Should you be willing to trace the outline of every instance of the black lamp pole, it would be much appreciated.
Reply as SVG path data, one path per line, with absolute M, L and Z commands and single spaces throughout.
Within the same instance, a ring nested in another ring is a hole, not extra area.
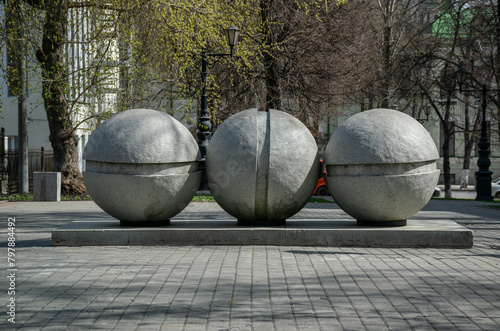
M 201 157 L 199 164 L 199 170 L 202 171 L 202 179 L 200 185 L 199 190 L 207 190 L 206 163 L 206 155 L 211 137 L 211 132 L 212 126 L 210 120 L 210 115 L 208 111 L 208 102 L 206 85 L 208 74 L 208 57 L 220 57 L 233 56 L 233 48 L 237 43 L 239 35 L 239 29 L 232 25 L 225 30 L 228 45 L 230 46 L 230 54 L 211 54 L 206 52 L 206 48 L 203 49 L 201 55 L 201 69 L 202 87 L 200 103 L 200 113 L 198 123 L 198 141 Z
M 204 161 L 206 157 L 206 153 L 211 137 L 211 127 L 210 117 L 208 111 L 208 102 L 207 95 L 206 82 L 208 75 L 208 66 L 206 49 L 203 49 L 201 56 L 202 56 L 202 68 L 201 72 L 202 78 L 202 87 L 200 105 L 200 113 L 198 127 L 199 132 L 198 133 L 199 145 L 201 156 Z
M 477 189 L 477 193 L 476 200 L 482 200 L 493 201 L 491 190 L 492 173 L 489 169 L 491 162 L 489 158 L 490 151 L 489 150 L 490 145 L 487 133 L 486 111 L 487 103 L 487 92 L 486 85 L 482 84 L 482 111 L 481 136 L 479 142 L 479 156 L 477 164 L 479 169 L 476 173 Z
M 482 92 L 482 111 L 481 134 L 478 146 L 479 146 L 479 156 L 477 164 L 479 168 L 479 170 L 475 172 L 476 176 L 476 187 L 477 191 L 476 200 L 493 201 L 491 191 L 492 173 L 489 169 L 491 162 L 489 158 L 490 151 L 489 150 L 490 145 L 487 133 L 486 111 L 487 105 L 487 93 L 488 91 L 485 84 L 482 84 L 482 89 L 470 90 L 462 90 L 462 86 L 465 82 L 468 76 L 468 71 L 461 67 L 455 74 L 459 87 L 460 92 Z

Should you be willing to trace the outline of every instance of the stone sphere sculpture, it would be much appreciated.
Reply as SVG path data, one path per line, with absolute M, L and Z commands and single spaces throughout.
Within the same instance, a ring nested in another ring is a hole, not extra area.
M 170 218 L 177 214 L 187 206 L 198 189 L 201 179 L 201 172 L 198 171 L 199 149 L 195 140 L 187 129 L 178 121 L 166 113 L 147 109 L 133 109 L 114 115 L 99 126 L 91 136 L 84 150 L 83 157 L 86 161 L 86 170 L 83 175 L 87 189 L 95 203 L 107 213 L 126 224 L 153 222 L 168 223 Z
M 427 130 L 417 121 L 404 113 L 388 109 L 372 109 L 353 116 L 340 125 L 330 139 L 325 152 L 325 163 L 327 167 L 327 186 L 334 199 L 345 212 L 357 219 L 358 224 L 398 226 L 406 225 L 406 220 L 426 205 L 432 195 L 440 173 L 436 166 L 439 155 L 434 142 Z
M 296 118 L 286 113 L 277 110 L 261 111 L 249 109 L 229 117 L 215 132 L 208 147 L 206 160 L 208 185 L 217 203 L 230 214 L 238 219 L 239 225 L 284 225 L 287 219 L 302 209 L 312 195 L 319 173 L 319 162 L 317 156 L 317 146 L 315 140 L 307 128 Z

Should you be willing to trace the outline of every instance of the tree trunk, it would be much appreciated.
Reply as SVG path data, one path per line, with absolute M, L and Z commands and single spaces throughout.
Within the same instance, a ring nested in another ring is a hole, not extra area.
M 29 176 L 28 153 L 28 131 L 27 116 L 26 97 L 27 93 L 26 88 L 26 75 L 23 58 L 19 58 L 18 66 L 19 70 L 20 80 L 19 82 L 21 85 L 18 97 L 18 193 L 29 193 Z
M 452 198 L 451 183 L 451 169 L 450 165 L 449 144 L 450 140 L 449 138 L 450 136 L 446 133 L 445 133 L 443 145 L 442 147 L 443 153 L 443 171 L 445 190 L 445 198 Z M 445 130 L 445 132 L 448 131 L 449 130 Z
M 265 110 L 274 109 L 281 110 L 281 93 L 277 59 L 272 52 L 273 46 L 274 46 L 270 29 L 270 14 L 273 0 L 261 0 L 260 3 L 261 29 L 263 52 L 263 63 L 264 69 L 266 90 L 265 105 Z
M 471 136 L 474 136 L 470 132 L 470 120 L 468 99 L 466 95 L 465 99 L 464 114 L 464 155 L 462 176 L 460 184 L 460 189 L 464 189 L 467 188 L 468 184 L 469 177 L 470 161 L 472 146 Z
M 42 84 L 44 101 L 50 132 L 49 138 L 54 152 L 54 170 L 62 173 L 62 190 L 64 194 L 77 195 L 86 193 L 82 175 L 78 169 L 77 162 L 78 158 L 77 151 L 77 145 L 71 115 L 66 97 L 67 87 L 64 44 L 67 33 L 68 0 L 54 0 L 46 3 L 44 7 L 46 15 L 43 31 L 42 47 L 37 51 L 37 57 L 41 65 L 43 82 Z
M 368 110 L 372 109 L 376 107 L 375 102 L 375 98 L 373 93 L 369 93 L 368 96 Z
M 386 22 L 383 30 L 384 34 L 383 38 L 384 42 L 383 47 L 383 68 L 382 77 L 381 100 L 381 108 L 390 108 L 390 92 L 389 94 L 392 67 L 391 69 L 391 46 L 392 48 L 391 39 L 392 29 L 388 22 Z
M 500 142 L 500 106 L 498 106 L 497 109 L 497 118 L 498 134 L 498 138 Z
M 476 137 L 478 137 L 477 133 L 480 129 L 480 116 L 476 116 L 472 128 L 470 128 L 468 112 L 469 107 L 467 102 L 465 105 L 465 118 L 466 122 L 464 136 L 464 154 L 463 169 L 466 170 L 470 169 L 470 164 L 472 151 L 474 146 L 476 142 Z M 462 182 L 461 184 L 461 188 L 466 188 L 467 186 L 462 187 Z
M 7 41 L 7 54 L 10 64 L 8 64 L 8 79 L 9 91 L 18 98 L 18 192 L 23 194 L 29 192 L 28 141 L 26 98 L 27 94 L 26 87 L 26 70 L 25 66 L 26 52 L 26 44 L 24 40 L 24 35 L 21 10 L 19 1 L 10 0 L 6 2 L 5 9 L 6 20 L 5 25 L 7 33 L 10 37 Z
M 445 198 L 452 198 L 451 181 L 450 151 L 449 149 L 451 136 L 455 133 L 453 133 L 454 128 L 451 126 L 449 121 L 450 117 L 451 100 L 451 96 L 448 96 L 446 101 L 445 108 L 445 113 L 443 125 L 444 135 L 442 150 L 443 150 L 443 172 L 445 188 Z
M 500 86 L 500 1 L 498 0 L 497 1 L 497 15 L 496 48 L 496 56 L 493 58 L 497 60 L 494 63 L 494 73 L 496 80 L 496 87 Z M 497 115 L 498 135 L 500 141 L 500 98 L 497 98 L 496 107 L 497 105 Z

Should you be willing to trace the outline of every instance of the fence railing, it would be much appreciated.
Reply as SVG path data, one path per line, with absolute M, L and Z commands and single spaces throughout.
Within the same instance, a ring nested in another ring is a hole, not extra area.
M 2 191 L 7 191 L 5 192 L 0 192 L 9 194 L 18 193 L 18 150 L 5 150 L 4 145 L 5 138 L 3 127 L 0 136 L 0 179 Z M 28 163 L 29 185 L 29 191 L 33 192 L 33 173 L 35 172 L 52 171 L 54 163 L 54 156 L 52 152 L 46 153 L 42 147 L 40 151 L 34 151 L 32 150 L 28 152 Z

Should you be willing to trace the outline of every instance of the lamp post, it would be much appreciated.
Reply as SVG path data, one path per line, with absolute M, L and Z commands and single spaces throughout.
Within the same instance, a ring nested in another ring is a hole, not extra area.
M 460 93 L 465 92 L 475 93 L 480 92 L 482 93 L 482 111 L 481 134 L 478 146 L 479 146 L 479 156 L 477 164 L 479 169 L 476 173 L 476 183 L 477 191 L 476 200 L 480 200 L 493 201 L 491 190 L 492 173 L 489 169 L 491 162 L 489 158 L 489 149 L 490 145 L 487 133 L 486 113 L 487 103 L 487 93 L 488 91 L 485 84 L 483 84 L 481 89 L 462 90 L 462 86 L 466 81 L 470 73 L 465 68 L 461 68 L 455 72 L 455 76 L 458 84 Z M 491 92 L 497 90 L 488 90 Z
M 426 118 L 420 119 L 415 119 L 421 123 L 428 121 L 429 116 L 431 111 L 431 107 L 430 105 L 426 105 L 423 107 L 424 113 L 426 116 Z
M 209 67 L 208 62 L 208 57 L 220 57 L 233 56 L 233 49 L 238 40 L 239 34 L 239 29 L 232 25 L 225 30 L 226 39 L 227 43 L 230 48 L 230 54 L 223 54 L 207 53 L 205 47 L 202 51 L 201 56 L 201 67 L 202 87 L 200 105 L 200 113 L 198 123 L 198 142 L 201 155 L 201 159 L 199 163 L 199 168 L 202 172 L 202 179 L 200 185 L 200 190 L 207 190 L 206 165 L 206 153 L 211 137 L 211 130 L 212 126 L 210 120 L 210 115 L 208 111 L 208 103 L 206 83 L 208 75 L 208 71 Z

